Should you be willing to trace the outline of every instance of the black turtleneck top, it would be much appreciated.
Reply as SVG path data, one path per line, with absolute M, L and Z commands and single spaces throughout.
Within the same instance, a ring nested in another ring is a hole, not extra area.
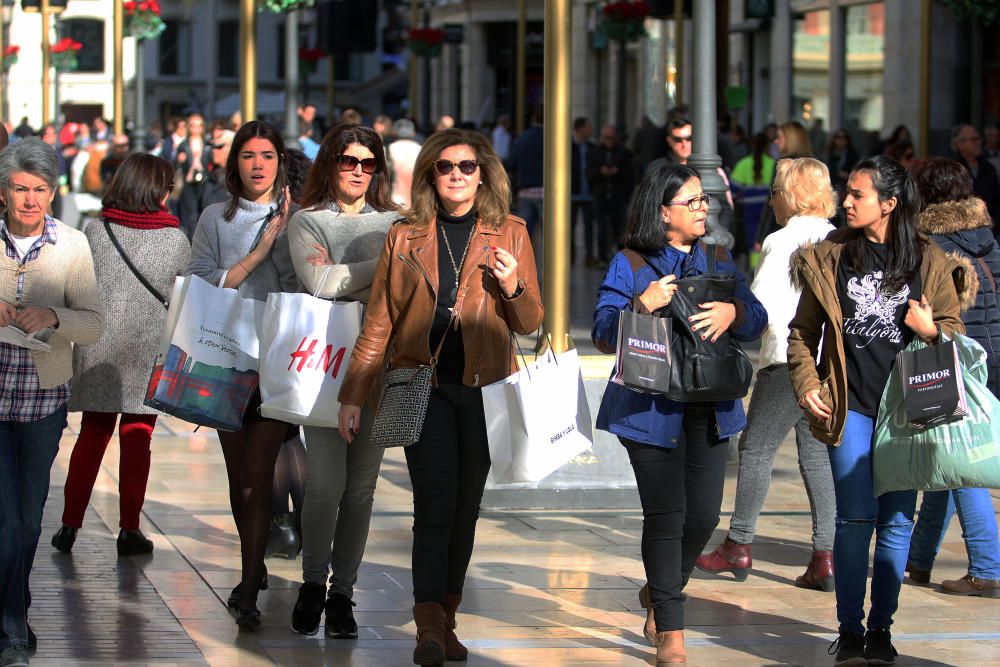
M 473 234 L 478 214 L 474 209 L 461 216 L 452 216 L 439 208 L 437 216 L 439 286 L 435 313 L 430 336 L 431 354 L 436 349 L 451 317 L 451 310 L 455 305 L 455 300 L 452 295 L 458 284 L 458 277 L 448 252 L 449 244 L 459 275 L 462 270 L 463 256 Z M 437 381 L 452 384 L 461 384 L 464 371 L 464 348 L 460 323 L 458 328 L 453 327 L 448 333 L 438 360 L 437 371 Z

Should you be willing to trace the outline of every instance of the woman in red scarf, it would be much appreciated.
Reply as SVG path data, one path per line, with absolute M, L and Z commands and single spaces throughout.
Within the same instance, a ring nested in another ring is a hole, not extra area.
M 81 430 L 71 458 L 66 484 L 62 527 L 52 538 L 53 547 L 64 553 L 70 553 L 82 521 L 107 446 L 118 422 L 120 445 L 120 531 L 117 542 L 118 556 L 151 553 L 154 544 L 140 532 L 139 520 L 150 466 L 150 441 L 158 412 L 142 405 L 175 277 L 181 275 L 189 262 L 190 246 L 176 219 L 164 206 L 173 186 L 174 171 L 169 162 L 148 154 L 133 154 L 119 167 L 104 196 L 101 220 L 90 224 L 85 232 L 93 254 L 98 286 L 106 312 L 107 324 L 103 337 L 94 345 L 74 347 L 74 376 L 68 410 L 83 412 Z

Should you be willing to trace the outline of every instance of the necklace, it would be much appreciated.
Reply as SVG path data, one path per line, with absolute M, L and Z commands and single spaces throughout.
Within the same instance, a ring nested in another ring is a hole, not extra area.
M 471 238 L 475 228 L 470 229 L 469 236 L 460 263 L 456 263 L 448 237 L 443 226 L 439 226 L 441 231 L 449 258 L 455 275 L 455 285 L 450 294 L 452 302 L 457 304 L 458 292 L 458 287 L 460 280 L 460 269 L 464 266 L 464 262 L 469 248 L 471 244 Z

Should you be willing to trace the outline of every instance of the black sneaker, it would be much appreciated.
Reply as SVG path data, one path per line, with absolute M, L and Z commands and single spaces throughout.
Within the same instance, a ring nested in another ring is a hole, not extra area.
M 239 609 L 240 591 L 240 584 L 237 584 L 232 590 L 227 599 L 227 607 L 234 612 Z M 265 571 L 261 579 L 259 590 L 267 590 L 269 586 L 269 581 L 268 574 L 265 567 Z
M 312 582 L 305 582 L 299 588 L 298 597 L 291 616 L 291 629 L 298 634 L 311 636 L 317 634 L 321 617 L 324 610 L 324 602 L 326 595 L 325 585 Z
M 828 654 L 835 655 L 834 662 L 834 667 L 861 667 L 867 665 L 865 645 L 865 636 L 858 634 L 841 632 L 837 639 L 828 647 Z
M 154 547 L 153 542 L 144 536 L 140 530 L 130 531 L 122 529 L 117 539 L 117 552 L 119 557 L 123 557 L 148 554 L 152 552 Z
M 52 546 L 62 553 L 66 554 L 70 553 L 77 537 L 78 529 L 73 527 L 63 525 L 57 533 L 53 535 L 51 542 Z
M 886 627 L 868 629 L 865 635 L 865 641 L 864 654 L 868 665 L 895 665 L 895 657 L 899 654 L 891 643 L 891 635 L 890 630 Z
M 326 620 L 325 618 L 326 635 L 330 638 L 358 638 L 358 627 L 353 615 L 352 607 L 356 605 L 348 597 L 334 592 L 327 600 L 325 606 Z
M 255 630 L 261 626 L 261 613 L 257 608 L 251 609 L 238 608 L 235 622 L 240 628 L 250 630 Z

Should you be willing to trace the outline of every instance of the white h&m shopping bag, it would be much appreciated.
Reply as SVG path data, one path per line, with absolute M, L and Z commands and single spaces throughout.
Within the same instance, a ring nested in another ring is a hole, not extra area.
M 585 393 L 576 349 L 557 354 L 549 352 L 508 378 L 484 387 L 482 392 L 494 481 L 498 484 L 537 482 L 558 469 L 572 459 L 590 448 L 593 440 L 593 425 Z
M 267 300 L 261 334 L 260 386 L 262 399 L 261 412 L 263 416 L 301 425 L 323 427 L 337 427 L 339 406 L 337 398 L 355 342 L 360 332 L 363 306 L 360 302 L 332 302 L 304 293 L 270 293 Z

